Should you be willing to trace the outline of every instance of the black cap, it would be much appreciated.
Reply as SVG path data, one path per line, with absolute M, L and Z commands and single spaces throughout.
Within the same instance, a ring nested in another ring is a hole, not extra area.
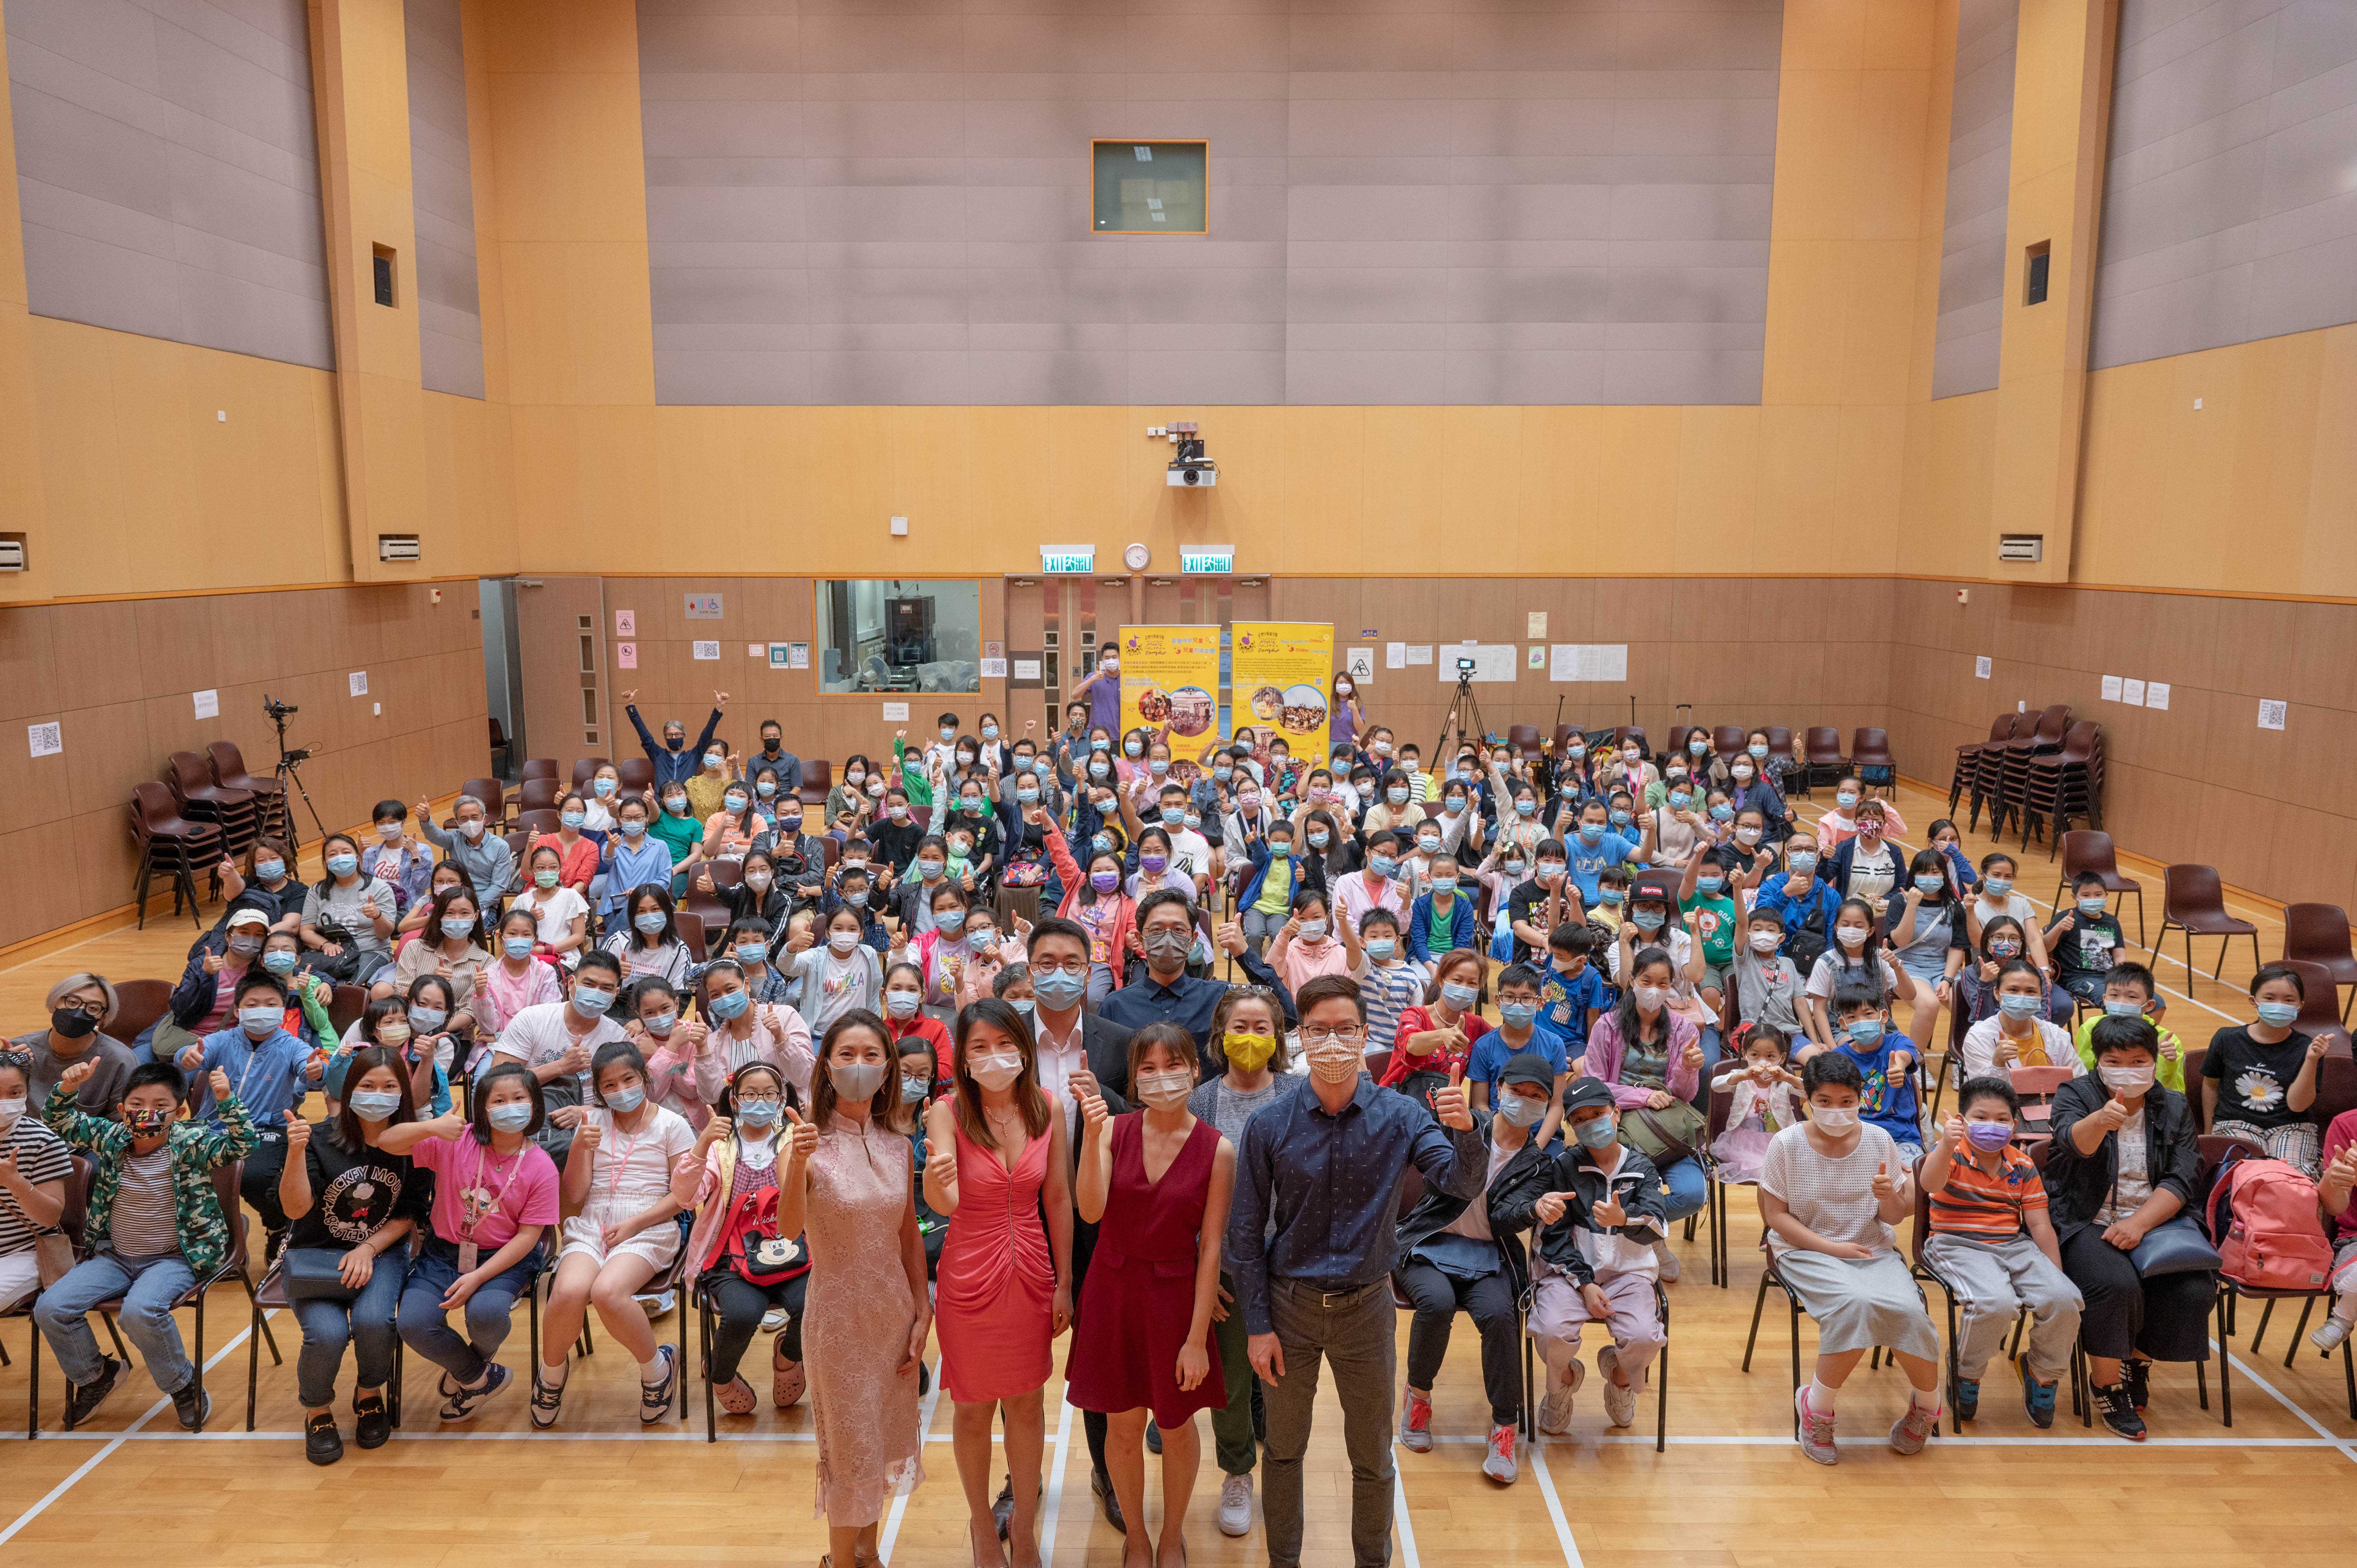
M 1531 1052 L 1523 1052 L 1512 1057 L 1500 1072 L 1500 1084 L 1528 1084 L 1550 1090 L 1557 1071 L 1544 1056 Z
M 1615 1103 L 1609 1086 L 1600 1079 L 1591 1076 L 1584 1076 L 1573 1080 L 1565 1090 L 1563 1098 L 1566 1113 L 1589 1106 L 1613 1107 Z

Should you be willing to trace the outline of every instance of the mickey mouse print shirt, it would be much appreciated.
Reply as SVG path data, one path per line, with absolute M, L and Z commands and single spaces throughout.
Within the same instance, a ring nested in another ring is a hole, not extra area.
M 315 1123 L 305 1152 L 313 1199 L 312 1207 L 292 1224 L 290 1246 L 343 1251 L 362 1241 L 392 1219 L 404 1218 L 422 1222 L 427 1215 L 428 1194 L 409 1156 L 393 1156 L 364 1144 L 351 1152 L 337 1146 L 333 1133 L 334 1122 Z

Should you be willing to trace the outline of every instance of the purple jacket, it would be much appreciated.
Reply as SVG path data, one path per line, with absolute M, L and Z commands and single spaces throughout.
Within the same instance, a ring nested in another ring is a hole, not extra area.
M 1644 1105 L 1652 1090 L 1621 1083 L 1620 1078 L 1623 1044 L 1619 1029 L 1617 1010 L 1609 1010 L 1600 1015 L 1588 1038 L 1585 1058 L 1585 1073 L 1610 1085 L 1616 1105 L 1624 1109 Z M 1690 1019 L 1664 1009 L 1669 1026 L 1666 1081 L 1667 1092 L 1680 1100 L 1692 1100 L 1699 1083 L 1699 1071 L 1684 1065 L 1684 1055 L 1686 1047 L 1698 1043 L 1699 1030 Z

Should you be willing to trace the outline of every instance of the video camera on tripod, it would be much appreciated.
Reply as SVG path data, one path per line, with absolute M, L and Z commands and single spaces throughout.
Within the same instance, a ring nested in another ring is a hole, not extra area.
M 280 702 L 264 693 L 263 701 L 266 715 L 272 719 L 279 733 L 279 750 L 281 763 L 299 763 L 307 759 L 313 755 L 308 748 L 288 748 L 284 742 L 288 718 L 299 713 L 299 706 Z
M 299 794 L 324 839 L 325 828 L 298 773 L 299 765 L 311 758 L 313 752 L 307 748 L 290 748 L 286 744 L 287 719 L 299 713 L 298 705 L 282 703 L 264 693 L 263 699 L 265 714 L 274 724 L 278 736 L 279 757 L 275 771 L 287 835 L 298 849 L 300 842 L 294 827 L 291 808 L 291 795 Z

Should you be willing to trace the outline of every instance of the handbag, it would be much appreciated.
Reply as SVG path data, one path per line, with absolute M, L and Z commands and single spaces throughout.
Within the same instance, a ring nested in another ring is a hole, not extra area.
M 350 1302 L 360 1294 L 359 1288 L 345 1283 L 339 1268 L 345 1252 L 332 1248 L 288 1248 L 281 1254 L 280 1270 L 285 1293 L 290 1301 L 318 1300 Z
M 42 1290 L 53 1286 L 75 1266 L 73 1241 L 61 1230 L 50 1230 L 36 1237 L 36 1262 L 38 1284 Z
M 2220 1255 L 2191 1215 L 2180 1212 L 2150 1230 L 2131 1253 L 2131 1261 L 2139 1277 L 2147 1278 L 2184 1273 L 2218 1272 L 2223 1264 Z
M 1625 1112 L 1621 1119 L 1621 1141 L 1647 1156 L 1659 1171 L 1691 1156 L 1708 1123 L 1706 1115 L 1690 1102 L 1674 1100 L 1671 1105 L 1662 1108 L 1640 1107 Z

